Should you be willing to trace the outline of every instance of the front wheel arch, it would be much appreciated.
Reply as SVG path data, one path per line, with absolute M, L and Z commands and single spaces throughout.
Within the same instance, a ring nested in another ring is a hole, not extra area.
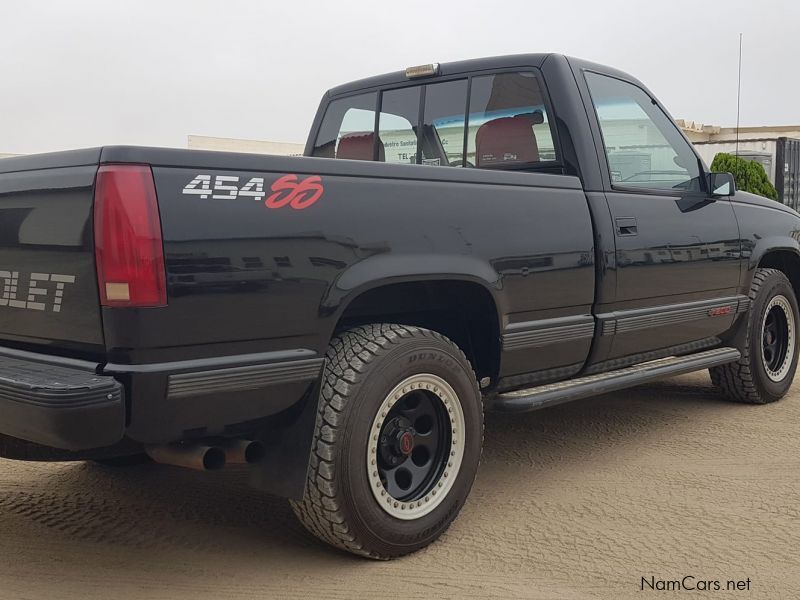
M 796 297 L 800 299 L 800 253 L 795 249 L 778 249 L 776 248 L 765 253 L 758 262 L 757 269 L 767 268 L 781 271 L 790 281 Z M 752 274 L 754 275 L 756 271 L 754 270 Z

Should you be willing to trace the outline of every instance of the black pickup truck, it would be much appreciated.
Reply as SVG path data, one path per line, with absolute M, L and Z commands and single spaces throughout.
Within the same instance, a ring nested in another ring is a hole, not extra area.
M 661 104 L 637 79 L 610 68 L 554 54 L 532 54 L 417 67 L 340 86 L 324 94 L 302 158 L 129 147 L 107 147 L 0 160 L 0 450 L 3 457 L 32 460 L 90 460 L 119 465 L 148 457 L 163 463 L 208 469 L 250 462 L 254 485 L 287 498 L 308 530 L 334 546 L 375 559 L 411 553 L 436 539 L 457 515 L 471 488 L 481 453 L 484 410 L 526 411 L 707 367 L 723 395 L 734 401 L 761 404 L 781 399 L 792 382 L 797 362 L 800 216 L 781 204 L 735 190 L 732 175 L 710 172 Z

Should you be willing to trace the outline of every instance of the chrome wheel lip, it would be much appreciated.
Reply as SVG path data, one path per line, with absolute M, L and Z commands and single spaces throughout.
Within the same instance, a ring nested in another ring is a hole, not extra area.
M 785 378 L 789 371 L 793 362 L 795 351 L 795 329 L 796 331 L 794 315 L 791 305 L 786 297 L 782 295 L 775 295 L 767 305 L 764 311 L 761 323 L 761 334 L 760 339 L 762 364 L 766 374 L 769 379 L 774 382 L 780 382 Z M 777 306 L 783 313 L 786 320 L 786 350 L 785 355 L 778 369 L 773 370 L 769 368 L 766 356 L 764 340 L 767 318 L 771 310 Z
M 455 483 L 463 461 L 464 451 L 465 420 L 463 408 L 459 398 L 452 386 L 439 376 L 428 373 L 419 373 L 411 376 L 398 383 L 387 395 L 381 404 L 372 422 L 366 456 L 366 466 L 370 488 L 379 507 L 391 516 L 403 520 L 414 520 L 429 514 L 443 502 Z M 428 391 L 440 400 L 450 418 L 450 446 L 446 465 L 436 480 L 432 481 L 424 497 L 409 501 L 402 501 L 391 497 L 380 479 L 378 471 L 378 444 L 383 424 L 393 405 L 402 399 L 409 393 L 418 390 Z

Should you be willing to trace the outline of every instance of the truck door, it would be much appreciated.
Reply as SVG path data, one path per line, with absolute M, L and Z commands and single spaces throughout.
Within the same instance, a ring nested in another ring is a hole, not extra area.
M 596 309 L 605 357 L 595 355 L 594 360 L 599 362 L 627 357 L 642 359 L 645 352 L 656 358 L 660 351 L 686 352 L 720 343 L 716 338 L 730 327 L 738 311 L 746 310 L 746 299 L 737 295 L 740 273 L 740 235 L 732 206 L 727 199 L 714 199 L 707 191 L 705 168 L 690 144 L 656 101 L 639 85 L 616 77 L 587 71 L 585 77 L 602 144 L 602 158 L 607 162 L 606 198 L 614 230 L 616 281 L 615 296 L 597 299 Z

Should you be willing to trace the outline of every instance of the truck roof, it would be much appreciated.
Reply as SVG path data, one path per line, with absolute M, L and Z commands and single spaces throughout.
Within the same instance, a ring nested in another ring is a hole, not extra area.
M 432 77 L 421 77 L 417 79 L 409 79 L 404 70 L 387 73 L 354 81 L 337 86 L 327 91 L 324 97 L 328 99 L 335 96 L 345 95 L 362 90 L 408 83 L 412 81 L 435 81 L 439 78 L 445 76 L 511 68 L 520 68 L 531 67 L 542 68 L 547 59 L 552 57 L 569 62 L 572 68 L 594 70 L 634 83 L 640 87 L 655 100 L 656 98 L 643 82 L 627 73 L 618 69 L 583 59 L 550 52 L 551 53 L 535 53 L 497 56 L 444 63 L 440 63 L 437 75 Z M 666 108 L 659 104 L 666 113 Z
M 478 71 L 519 66 L 528 66 L 541 67 L 545 60 L 554 53 L 534 53 L 528 54 L 510 55 L 473 59 L 439 64 L 439 73 L 437 77 Z M 330 96 L 344 95 L 359 90 L 388 85 L 405 83 L 409 81 L 404 70 L 400 70 L 357 80 L 331 88 L 327 93 Z

